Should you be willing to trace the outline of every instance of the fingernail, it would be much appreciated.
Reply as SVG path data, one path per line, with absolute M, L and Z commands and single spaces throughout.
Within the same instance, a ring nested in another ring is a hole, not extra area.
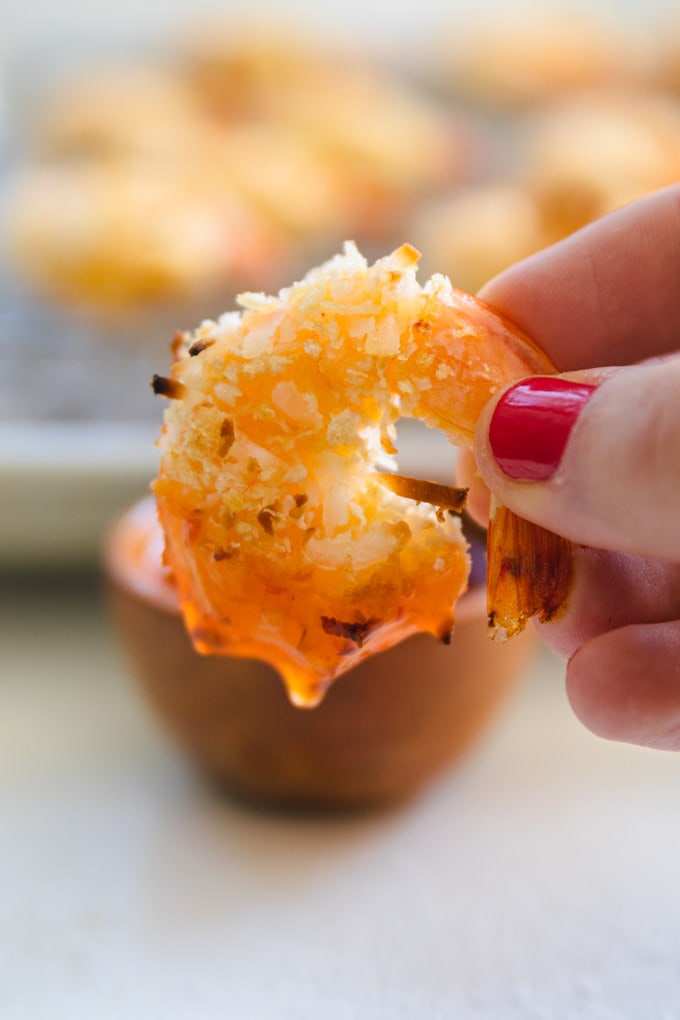
M 533 377 L 518 382 L 505 393 L 495 408 L 490 425 L 490 445 L 496 461 L 505 474 L 514 479 L 544 481 L 553 477 L 560 463 L 570 433 L 581 411 L 596 388 L 594 385 L 570 381 L 557 377 Z

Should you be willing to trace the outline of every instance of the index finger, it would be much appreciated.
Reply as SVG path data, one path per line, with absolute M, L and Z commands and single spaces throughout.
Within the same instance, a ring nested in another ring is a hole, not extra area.
M 554 245 L 501 273 L 483 287 L 478 295 L 522 329 L 549 355 L 560 371 L 608 365 L 628 364 L 679 349 L 680 341 L 680 185 L 673 185 L 608 215 Z

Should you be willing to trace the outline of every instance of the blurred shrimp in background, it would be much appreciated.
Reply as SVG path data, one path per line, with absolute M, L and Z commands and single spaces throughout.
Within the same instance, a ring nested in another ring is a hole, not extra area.
M 369 11 L 352 2 L 341 11 L 265 6 L 247 12 L 237 4 L 128 13 L 101 7 L 95 17 L 72 0 L 54 25 L 46 9 L 38 31 L 26 12 L 17 10 L 0 50 L 6 81 L 7 104 L 3 207 L 5 266 L 0 297 L 0 416 L 8 426 L 41 424 L 56 456 L 59 435 L 67 442 L 95 423 L 117 442 L 127 428 L 135 484 L 154 473 L 151 447 L 161 411 L 149 398 L 146 381 L 164 358 L 173 333 L 229 309 L 240 290 L 275 290 L 353 239 L 371 256 L 408 241 L 421 250 L 424 273 L 444 272 L 456 286 L 475 292 L 493 274 L 619 205 L 680 177 L 680 25 L 663 4 L 640 15 L 633 6 L 485 5 L 474 10 L 432 2 L 417 10 L 378 3 Z M 42 521 L 37 540 L 13 556 L 48 555 L 48 522 Z M 92 556 L 96 527 L 86 548 Z
M 361 42 L 348 48 L 323 29 L 270 12 L 266 17 L 227 11 L 220 17 L 160 19 L 142 45 L 114 48 L 96 35 L 84 45 L 73 25 L 68 60 L 56 42 L 37 60 L 30 45 L 13 55 L 11 82 L 13 129 L 4 189 L 5 258 L 0 413 L 15 435 L 18 424 L 37 462 L 70 463 L 69 471 L 50 471 L 59 498 L 38 501 L 23 472 L 14 470 L 8 498 L 13 519 L 33 524 L 7 541 L 7 554 L 16 560 L 65 562 L 81 549 L 86 559 L 95 556 L 105 518 L 98 497 L 83 528 L 83 503 L 57 514 L 64 527 L 56 529 L 47 505 L 69 507 L 74 455 L 83 478 L 100 477 L 113 442 L 121 503 L 153 476 L 153 446 L 161 411 L 150 398 L 147 381 L 166 356 L 174 332 L 231 308 L 239 291 L 277 289 L 353 237 L 370 251 L 400 244 L 409 218 L 421 199 L 464 177 L 470 143 L 454 104 L 434 98 L 430 90 Z M 92 451 L 82 439 L 96 428 L 102 435 Z
M 406 212 L 420 196 L 458 178 L 463 166 L 463 142 L 447 106 L 365 57 L 344 54 L 321 37 L 304 38 L 295 29 L 269 22 L 194 26 L 182 41 L 168 40 L 143 66 L 124 65 L 82 75 L 47 96 L 16 173 L 16 187 L 10 192 L 9 249 L 19 271 L 38 291 L 73 302 L 121 305 L 208 297 L 218 291 L 222 303 L 241 289 L 271 286 L 301 268 L 320 251 L 329 252 L 346 236 L 365 242 L 398 241 Z
M 440 32 L 432 65 L 440 90 L 471 110 L 486 144 L 473 187 L 457 184 L 420 205 L 411 224 L 410 240 L 424 251 L 424 266 L 450 274 L 459 286 L 475 291 L 499 271 L 626 203 L 680 178 L 680 96 L 677 71 L 680 48 L 680 21 L 661 9 L 640 24 L 625 7 L 542 5 L 539 9 L 522 3 L 511 9 L 489 5 L 475 18 Z

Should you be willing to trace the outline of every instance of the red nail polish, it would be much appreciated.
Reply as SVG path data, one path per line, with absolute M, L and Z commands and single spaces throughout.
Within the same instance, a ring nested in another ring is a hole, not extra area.
M 538 481 L 548 480 L 555 474 L 572 428 L 579 414 L 595 389 L 594 385 L 569 381 L 558 377 L 534 377 L 519 381 L 506 392 L 497 405 L 491 420 L 489 437 L 492 451 L 497 462 L 505 474 L 515 479 Z

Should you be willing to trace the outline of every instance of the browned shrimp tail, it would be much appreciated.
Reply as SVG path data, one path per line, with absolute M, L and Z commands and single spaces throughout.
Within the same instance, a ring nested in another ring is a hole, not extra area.
M 536 615 L 542 623 L 555 618 L 564 606 L 571 584 L 573 573 L 573 547 L 571 542 L 537 525 L 520 518 L 502 505 L 497 505 L 492 512 L 487 538 L 487 604 L 490 636 L 495 639 L 503 641 L 523 630 L 528 620 Z

